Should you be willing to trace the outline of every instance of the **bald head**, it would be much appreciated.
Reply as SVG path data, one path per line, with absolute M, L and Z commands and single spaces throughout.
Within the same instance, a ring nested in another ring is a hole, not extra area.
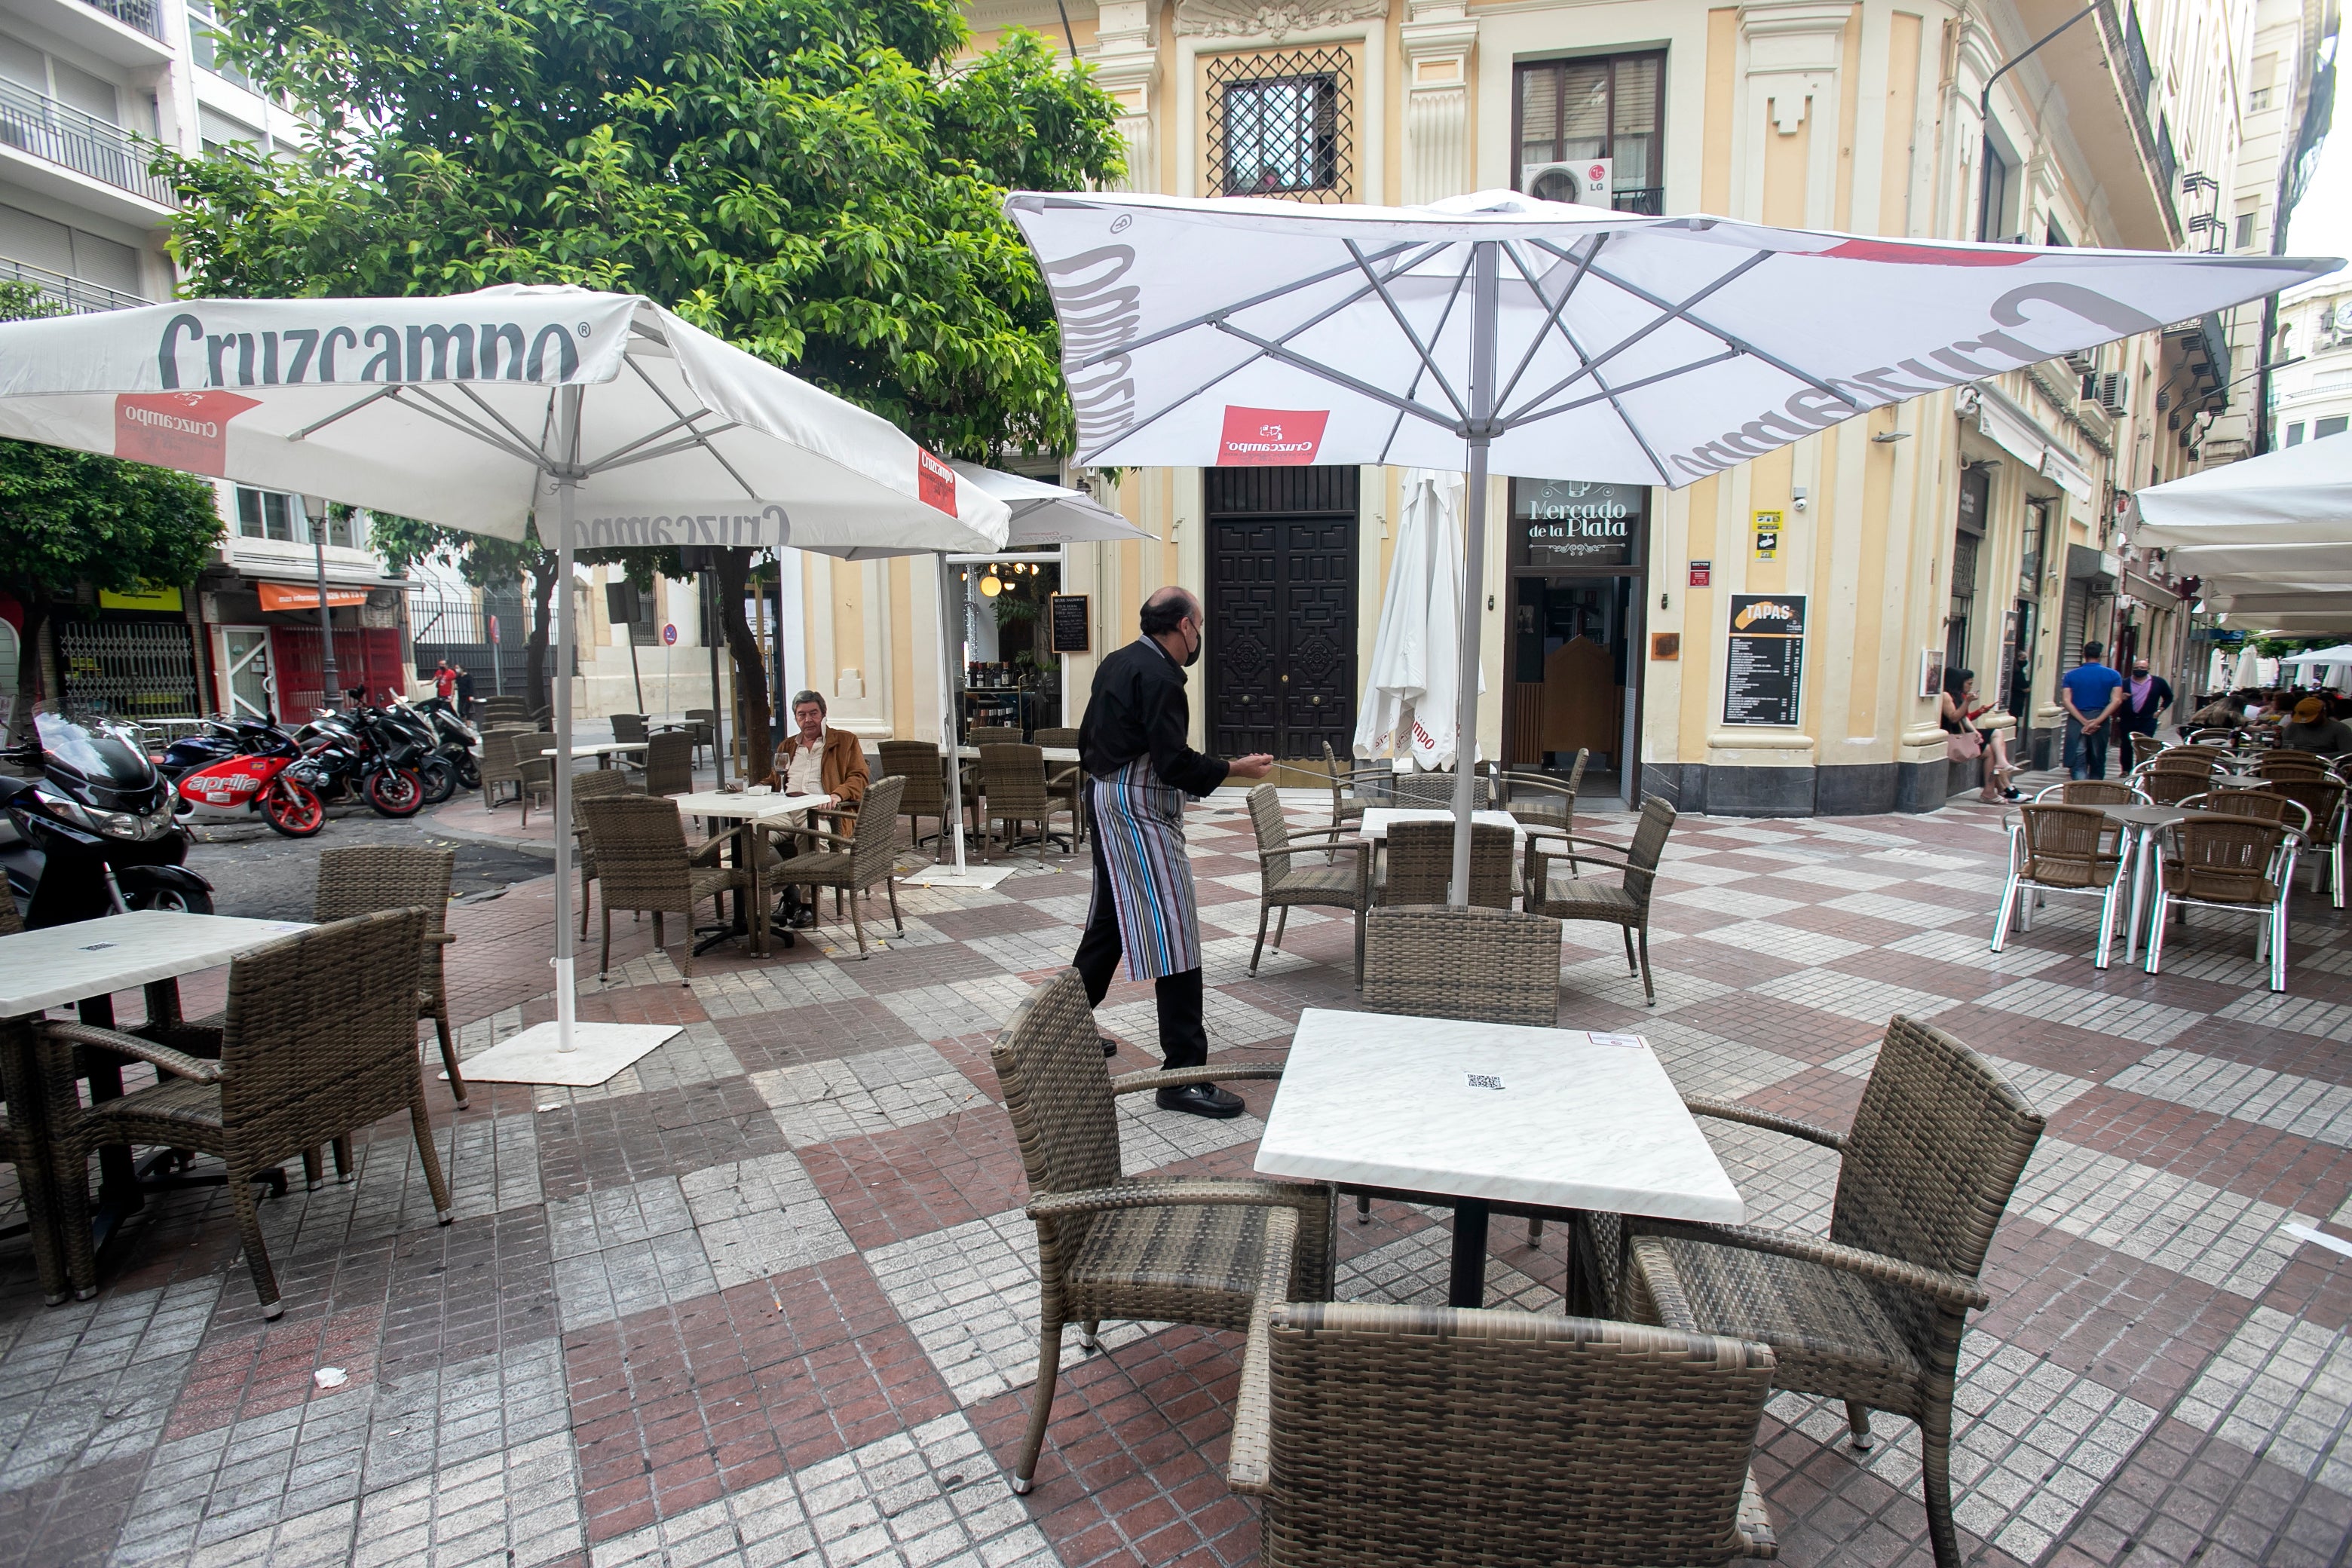
M 1173 632 L 1187 619 L 1198 623 L 1201 617 L 1198 602 L 1189 591 L 1178 585 L 1166 585 L 1156 590 L 1144 601 L 1139 616 L 1140 630 L 1148 637 L 1162 637 Z

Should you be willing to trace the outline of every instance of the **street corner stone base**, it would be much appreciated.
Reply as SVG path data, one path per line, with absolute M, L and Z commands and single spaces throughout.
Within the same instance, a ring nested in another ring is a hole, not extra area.
M 1723 816 L 1794 817 L 1920 814 L 1942 808 L 1949 792 L 1949 764 L 1940 757 L 1927 763 L 1887 763 L 1814 767 L 1756 766 L 1729 767 L 1699 763 L 1647 763 L 1643 770 L 1643 793 L 1667 800 L 1681 812 Z

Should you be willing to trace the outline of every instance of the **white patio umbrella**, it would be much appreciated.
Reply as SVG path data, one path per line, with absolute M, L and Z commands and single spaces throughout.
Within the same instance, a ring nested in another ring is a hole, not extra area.
M 1155 540 L 1152 535 L 1085 493 L 1035 479 L 956 460 L 950 466 L 973 487 L 1008 506 L 1006 552 L 1043 550 L 1066 543 Z M 953 705 L 956 652 L 961 642 L 949 554 L 939 557 L 941 663 L 941 754 L 947 761 L 949 804 L 955 858 L 953 869 L 930 872 L 921 879 L 931 886 L 992 885 L 1010 873 L 969 868 L 962 823 L 961 768 L 957 764 L 958 723 Z
M 0 435 L 111 455 L 263 487 L 311 494 L 514 540 L 535 513 L 551 531 L 567 585 L 577 546 L 786 545 L 829 552 L 998 549 L 1006 509 L 890 425 L 708 334 L 643 298 L 562 287 L 507 285 L 454 297 L 203 300 L 0 326 Z M 674 1030 L 576 1022 L 572 908 L 569 767 L 555 768 L 556 1017 L 551 1038 L 508 1043 L 546 1063 L 529 1081 L 599 1083 Z M 572 593 L 559 594 L 557 670 L 569 673 L 576 637 Z M 558 752 L 569 755 L 570 680 L 554 680 Z
M 2281 665 L 2290 667 L 2305 667 L 2352 664 L 2352 644 L 2340 644 L 2327 648 L 2310 651 L 2281 658 Z
M 2324 556 L 2337 565 L 2352 565 L 2352 434 L 2338 434 L 2141 489 L 2133 495 L 2134 542 L 2146 548 L 2164 548 L 2193 574 L 2201 566 L 2217 574 L 2263 559 L 2247 547 L 2342 546 Z M 2322 557 L 2305 552 L 2298 558 L 2306 562 Z
M 1431 772 L 1453 765 L 1460 735 L 1475 728 L 1458 723 L 1458 623 L 1463 558 L 1459 525 L 1464 484 L 1458 472 L 1415 468 L 1405 473 L 1399 524 L 1354 744 L 1357 756 L 1369 759 L 1388 756 Z
M 1037 254 L 1055 300 L 1080 430 L 1077 461 L 1089 464 L 1393 464 L 1467 470 L 1466 558 L 1481 563 L 1489 473 L 1682 487 L 1875 406 L 1977 380 L 2253 298 L 2333 270 L 2336 262 L 1921 242 L 1782 229 L 1703 216 L 1651 218 L 1491 192 L 1418 209 L 1307 205 L 1273 200 L 1014 193 L 1006 206 Z M 1463 576 L 1459 686 L 1474 684 L 1484 584 L 1476 566 Z M 1454 897 L 1466 894 L 1472 785 L 1467 768 L 1457 782 Z

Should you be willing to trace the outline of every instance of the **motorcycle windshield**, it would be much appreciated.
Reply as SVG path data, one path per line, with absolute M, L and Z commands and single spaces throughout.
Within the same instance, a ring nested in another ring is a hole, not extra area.
M 44 769 L 55 781 L 80 783 L 89 791 L 93 802 L 114 809 L 126 803 L 136 809 L 138 798 L 152 789 L 158 780 L 152 763 L 135 732 L 122 728 L 86 725 L 53 714 L 36 715 L 37 731 L 45 754 Z

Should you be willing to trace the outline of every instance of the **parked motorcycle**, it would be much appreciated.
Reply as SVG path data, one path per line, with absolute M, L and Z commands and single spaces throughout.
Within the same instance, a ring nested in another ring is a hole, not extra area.
M 243 719 L 234 721 L 208 721 L 205 732 L 174 740 L 155 761 L 159 771 L 176 786 L 175 808 L 182 818 L 258 813 L 273 830 L 293 838 L 316 836 L 326 821 L 323 802 L 290 771 L 304 755 L 291 734 L 267 720 Z
M 346 713 L 322 712 L 296 735 L 305 755 L 287 772 L 326 803 L 358 797 L 380 815 L 395 819 L 414 816 L 425 802 L 425 785 L 415 765 L 423 754 L 423 746 L 406 728 L 389 722 L 379 710 L 362 706 Z
M 480 789 L 478 761 L 476 752 L 480 743 L 480 733 L 457 714 L 452 702 L 436 695 L 415 702 L 412 708 L 434 728 L 438 753 L 448 761 L 457 773 L 457 786 L 470 792 Z
M 23 905 L 26 925 L 40 929 L 135 909 L 212 913 L 212 884 L 184 864 L 192 838 L 174 815 L 173 790 L 152 763 L 135 729 L 100 721 L 87 724 L 43 713 L 34 719 L 40 749 L 39 777 L 0 773 L 0 804 L 12 831 L 0 847 L 9 894 Z
M 406 734 L 419 751 L 414 765 L 424 786 L 425 805 L 438 805 L 449 799 L 460 785 L 460 773 L 453 762 L 443 752 L 441 736 L 432 720 L 398 697 L 389 697 L 379 711 L 385 722 Z

